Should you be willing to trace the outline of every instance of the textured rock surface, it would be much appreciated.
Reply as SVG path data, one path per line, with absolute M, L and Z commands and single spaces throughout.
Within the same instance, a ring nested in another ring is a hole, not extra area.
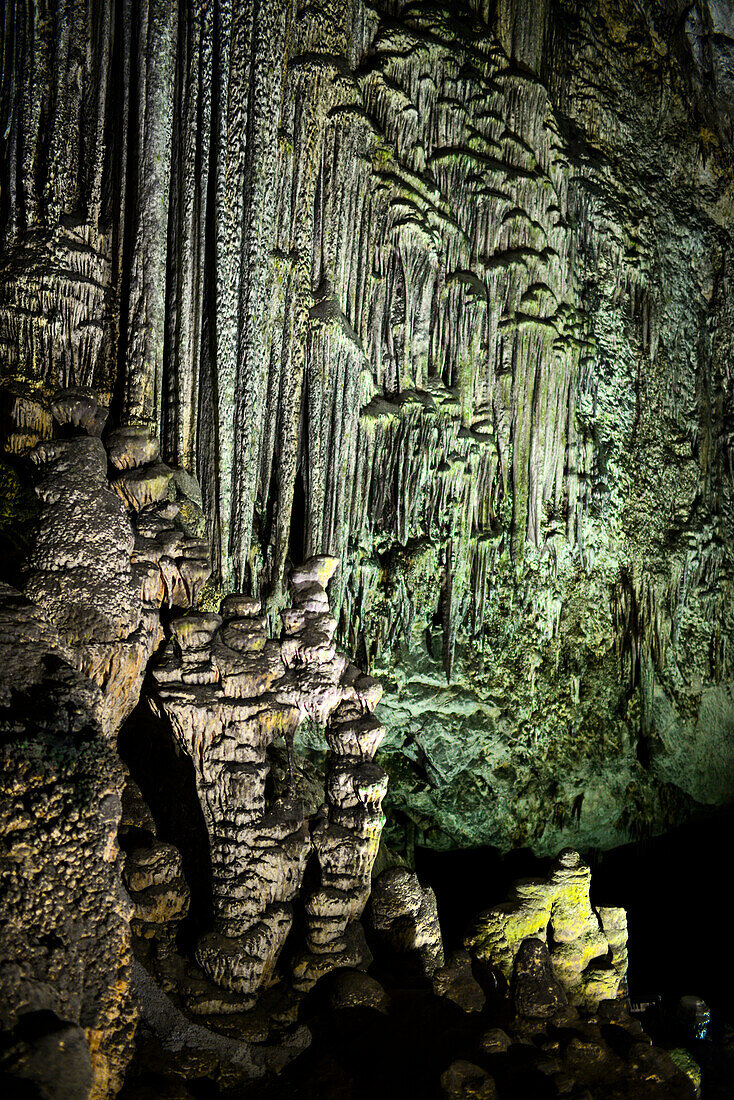
M 153 452 L 135 446 L 135 433 L 114 433 L 107 448 L 99 437 L 108 416 L 93 390 L 69 389 L 57 392 L 49 402 L 40 392 L 18 396 L 19 386 L 4 387 L 6 451 L 29 459 L 38 506 L 31 543 L 23 564 L 24 592 L 52 619 L 67 658 L 102 689 L 98 720 L 105 734 L 113 738 L 138 701 L 148 661 L 163 638 L 158 613 L 164 602 L 186 608 L 196 602 L 199 591 L 210 572 L 208 545 L 190 534 L 177 518 L 181 507 L 172 499 L 164 499 L 172 470 L 161 480 L 154 460 L 158 442 L 145 433 Z M 137 497 L 120 481 L 133 476 L 154 481 L 155 489 Z M 28 445 L 20 448 L 15 442 L 31 420 L 28 404 L 32 404 L 33 424 L 43 424 L 43 432 L 23 437 Z M 108 460 L 124 472 L 108 480 Z
M 515 957 L 511 987 L 514 1007 L 517 1015 L 537 1019 L 547 1019 L 560 1012 L 567 1003 L 566 995 L 563 987 L 553 975 L 548 949 L 545 941 L 530 937 L 522 941 Z
M 214 927 L 198 940 L 196 959 L 215 984 L 251 999 L 272 981 L 275 967 L 293 922 L 293 903 L 300 891 L 309 858 L 313 851 L 319 871 L 316 885 L 305 890 L 305 946 L 293 963 L 293 983 L 302 992 L 334 968 L 359 966 L 368 959 L 363 935 L 356 925 L 369 896 L 372 870 L 384 821 L 381 806 L 387 783 L 386 774 L 371 761 L 385 729 L 371 716 L 382 692 L 378 682 L 361 674 L 332 643 L 337 621 L 330 615 L 327 589 L 338 560 L 320 556 L 291 571 L 293 607 L 282 610 L 283 639 L 270 639 L 258 600 L 233 594 L 222 600 L 221 615 L 195 611 L 172 621 L 172 638 L 153 670 L 152 706 L 169 720 L 176 740 L 191 759 L 210 844 Z M 308 821 L 295 768 L 294 737 L 304 720 L 322 728 L 331 751 L 326 776 L 325 801 L 315 822 Z M 287 762 L 282 774 L 273 766 L 275 748 Z
M 64 660 L 65 649 L 50 621 L 14 589 L 0 585 L 0 784 L 0 941 L 2 945 L 0 996 L 1 1072 L 48 1089 L 71 1089 L 62 1095 L 103 1100 L 117 1092 L 131 1054 L 136 1015 L 130 980 L 130 902 L 122 888 L 116 836 L 124 774 L 120 762 L 98 725 L 102 691 Z
M 485 995 L 481 986 L 473 974 L 471 957 L 467 951 L 456 951 L 452 955 L 447 962 L 433 973 L 432 986 L 434 993 L 438 996 L 445 997 L 467 1013 L 480 1012 L 485 1004 Z
M 494 1083 L 486 1071 L 479 1066 L 463 1060 L 459 1060 L 452 1064 L 441 1076 L 441 1083 L 442 1095 L 448 1100 L 496 1100 L 497 1092 Z
M 23 3 L 9 3 L 4 31 L 0 307 L 0 364 L 5 375 L 37 386 L 96 386 L 110 395 L 114 424 L 160 436 L 163 462 L 195 473 L 201 483 L 219 580 L 226 590 L 247 586 L 279 604 L 286 559 L 322 552 L 340 556 L 340 639 L 356 658 L 391 676 L 385 720 L 394 806 L 422 842 L 435 845 L 490 843 L 553 852 L 566 842 L 603 847 L 676 822 L 697 802 L 723 802 L 732 794 L 731 406 L 732 26 L 728 4 L 706 0 L 682 8 L 670 0 L 510 0 L 423 4 L 272 0 L 179 9 L 159 0 L 61 5 L 53 0 L 36 19 Z M 159 493 L 169 473 L 160 465 L 142 476 L 121 470 L 119 490 L 129 504 Z M 47 429 L 28 401 L 13 446 L 20 452 Z
M 444 963 L 444 952 L 435 894 L 430 887 L 422 886 L 415 874 L 403 867 L 395 867 L 385 871 L 374 880 L 370 902 L 370 924 L 382 945 L 391 951 L 415 956 L 423 973 L 429 976 Z
M 627 941 L 626 914 L 620 909 L 593 910 L 590 900 L 591 872 L 576 851 L 565 850 L 559 856 L 546 879 L 528 879 L 517 881 L 512 898 L 481 915 L 466 942 L 474 955 L 495 967 L 509 980 L 514 971 L 517 978 L 535 961 L 532 948 L 525 947 L 522 955 L 523 945 L 538 940 L 549 945 L 552 972 L 573 1004 L 593 1007 L 601 1001 L 615 998 L 623 988 L 627 967 Z M 536 961 L 539 974 L 543 959 Z
M 79 386 L 49 395 L 14 385 L 3 391 L 5 452 L 13 456 L 24 479 L 32 478 L 38 505 L 23 568 L 24 595 L 3 583 L 0 617 L 0 688 L 3 800 L 0 882 L 4 1073 L 36 1083 L 45 1095 L 55 1095 L 53 1081 L 70 1096 L 115 1096 L 132 1053 L 137 1010 L 130 983 L 130 922 L 140 935 L 183 917 L 189 896 L 177 850 L 154 839 L 131 845 L 123 866 L 117 832 L 125 817 L 120 800 L 126 774 L 114 747 L 117 731 L 138 702 L 148 660 L 163 637 L 158 614 L 163 601 L 187 607 L 210 572 L 205 546 L 174 521 L 180 508 L 173 500 L 124 501 L 108 478 L 108 452 L 101 439 L 108 413 L 97 392 Z M 114 455 L 128 454 L 127 468 L 144 475 L 154 455 L 118 443 Z M 130 805 L 127 824 L 142 831 Z
M 329 1003 L 334 1010 L 357 1008 L 368 1008 L 382 1012 L 386 1011 L 389 1001 L 388 995 L 378 981 L 359 970 L 344 969 L 336 971 L 329 994 Z

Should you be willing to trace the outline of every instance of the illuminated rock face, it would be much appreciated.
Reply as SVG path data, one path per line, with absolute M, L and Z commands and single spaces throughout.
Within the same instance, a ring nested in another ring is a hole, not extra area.
M 287 557 L 339 556 L 339 642 L 391 682 L 383 717 L 396 818 L 426 844 L 525 845 L 550 853 L 566 842 L 604 846 L 681 819 L 695 802 L 725 801 L 734 789 L 731 687 L 732 636 L 730 427 L 731 263 L 731 25 L 725 4 L 698 0 L 682 23 L 669 0 L 510 0 L 420 4 L 272 0 L 198 7 L 184 15 L 163 0 L 140 0 L 128 16 L 114 0 L 98 9 L 85 1 L 33 24 L 22 3 L 8 9 L 16 30 L 4 67 L 3 201 L 0 213 L 0 363 L 5 374 L 55 387 L 94 385 L 113 394 L 112 424 L 125 430 L 144 475 L 123 461 L 116 489 L 129 507 L 145 506 L 176 465 L 199 477 L 222 590 L 247 589 L 279 604 Z M 30 403 L 14 442 L 42 438 L 48 425 Z M 160 436 L 162 463 L 145 447 Z
M 100 437 L 108 414 L 97 392 L 75 388 L 47 397 L 17 384 L 4 392 L 4 450 L 26 469 L 38 502 L 32 541 L 24 565 L 24 594 L 2 583 L 0 589 L 0 748 L 3 775 L 0 838 L 8 858 L 0 871 L 0 921 L 5 965 L 0 983 L 3 1035 L 16 1055 L 11 1074 L 37 1082 L 69 1079 L 77 1095 L 102 1100 L 117 1093 L 132 1052 L 137 1012 L 131 984 L 130 921 L 138 931 L 184 915 L 189 892 L 182 878 L 179 852 L 157 841 L 122 860 L 118 842 L 125 772 L 116 751 L 117 733 L 138 702 L 148 661 L 164 637 L 158 612 L 164 602 L 187 608 L 209 573 L 208 549 L 176 521 L 180 504 L 164 496 L 172 471 L 146 497 L 133 502 L 109 476 L 108 452 Z M 153 455 L 127 449 L 128 467 L 144 482 Z M 28 1020 L 36 1020 L 34 1041 L 21 1039 Z
M 560 854 L 547 878 L 522 880 L 516 884 L 511 898 L 481 915 L 466 944 L 475 956 L 497 968 L 509 982 L 520 964 L 520 977 L 528 975 L 537 961 L 526 943 L 548 942 L 552 975 L 565 992 L 571 1004 L 594 1008 L 600 1001 L 615 998 L 622 989 L 627 970 L 626 915 L 623 909 L 593 909 L 590 902 L 591 872 L 577 852 L 567 849 Z
M 318 556 L 290 572 L 293 606 L 282 610 L 283 637 L 270 640 L 258 599 L 230 594 L 221 601 L 221 614 L 191 610 L 210 571 L 207 542 L 193 534 L 179 516 L 197 519 L 191 479 L 160 463 L 157 441 L 146 428 L 130 428 L 101 437 L 107 412 L 94 390 L 64 390 L 50 399 L 15 384 L 6 394 L 6 449 L 33 479 L 39 509 L 25 569 L 26 596 L 4 584 L 1 614 L 0 744 L 6 757 L 8 813 L 0 817 L 0 833 L 16 856 L 0 876 L 1 922 L 10 963 L 1 986 L 8 999 L 2 1026 L 10 1035 L 28 1011 L 53 1012 L 69 1031 L 67 1046 L 78 1052 L 94 1098 L 115 1093 L 131 1051 L 135 1017 L 130 981 L 130 931 L 164 955 L 175 951 L 175 928 L 188 911 L 190 894 L 178 848 L 157 838 L 153 817 L 113 751 L 118 732 L 139 701 L 145 673 L 154 652 L 152 705 L 168 719 L 179 746 L 191 757 L 210 844 L 215 925 L 198 940 L 195 959 L 215 983 L 239 997 L 239 1011 L 269 984 L 293 919 L 292 903 L 300 893 L 306 928 L 291 968 L 291 984 L 302 993 L 335 967 L 363 966 L 370 958 L 358 921 L 369 895 L 372 869 L 385 819 L 381 809 L 388 777 L 372 760 L 385 729 L 372 715 L 383 693 L 379 682 L 361 673 L 333 643 L 336 627 L 326 590 L 339 560 Z M 294 734 L 304 721 L 321 730 L 330 751 L 318 818 L 308 819 L 295 769 Z M 35 1080 L 43 1053 L 20 1046 L 18 1072 Z M 310 857 L 318 864 L 313 886 L 300 890 Z M 273 748 L 288 762 L 284 778 L 273 767 Z M 27 948 L 38 939 L 58 944 L 50 953 Z M 36 880 L 22 887 L 23 876 L 32 865 Z M 166 629 L 159 614 L 167 604 Z
M 173 638 L 152 672 L 156 686 L 150 702 L 170 721 L 176 740 L 192 760 L 211 850 L 214 927 L 198 941 L 196 959 L 216 984 L 252 999 L 270 980 L 293 921 L 293 903 L 300 891 L 307 862 L 313 850 L 319 866 L 319 885 L 305 896 L 306 941 L 294 964 L 294 987 L 305 992 L 319 977 L 340 966 L 360 966 L 365 960 L 365 945 L 355 925 L 369 897 L 372 869 L 384 821 L 381 806 L 387 783 L 386 774 L 371 761 L 385 730 L 371 715 L 382 693 L 378 682 L 360 673 L 332 643 L 337 621 L 330 615 L 326 589 L 338 560 L 321 556 L 290 572 L 294 607 L 283 610 L 284 637 L 270 640 L 258 600 L 232 594 L 223 600 L 220 615 L 193 612 L 172 623 Z M 306 818 L 294 768 L 294 735 L 305 719 L 325 728 L 331 756 L 327 767 L 325 805 L 313 828 Z M 271 751 L 276 744 L 284 748 L 289 767 L 283 780 L 276 783 Z
M 378 941 L 390 951 L 411 957 L 425 975 L 430 976 L 444 964 L 444 952 L 435 894 L 431 888 L 420 883 L 417 876 L 403 866 L 385 870 L 373 883 L 370 907 L 370 923 Z
M 167 493 L 173 470 L 150 461 L 151 454 L 112 434 L 109 452 L 99 437 L 108 416 L 93 391 L 68 390 L 57 393 L 46 407 L 42 396 L 28 391 L 24 404 L 10 390 L 10 420 L 5 452 L 25 454 L 35 472 L 34 489 L 40 505 L 31 549 L 25 563 L 25 593 L 54 623 L 69 660 L 103 690 L 97 718 L 103 731 L 112 740 L 138 701 L 148 661 L 163 638 L 158 612 L 164 603 L 186 608 L 196 603 L 200 587 L 211 573 L 208 545 L 190 534 L 177 519 L 181 506 Z M 14 442 L 20 438 L 30 444 L 36 439 L 23 433 L 29 403 L 49 416 L 43 427 L 44 438 L 22 449 Z M 117 467 L 124 462 L 124 472 L 108 478 L 108 464 Z M 158 444 L 145 433 L 151 450 Z
M 114 748 L 100 730 L 97 717 L 106 712 L 101 689 L 68 662 L 68 651 L 50 619 L 15 590 L 2 583 L 0 593 L 0 831 L 3 859 L 0 869 L 0 934 L 4 959 L 0 980 L 0 1026 L 5 1040 L 3 1072 L 54 1088 L 69 1080 L 78 1096 L 104 1100 L 118 1091 L 132 1050 L 137 1013 L 131 988 L 130 903 L 121 885 L 119 852 L 116 837 L 124 772 Z M 30 1023 L 30 1038 L 17 1045 L 25 1023 Z

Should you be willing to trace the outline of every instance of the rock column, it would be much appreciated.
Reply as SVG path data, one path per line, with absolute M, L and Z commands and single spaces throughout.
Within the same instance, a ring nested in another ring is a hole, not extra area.
M 306 899 L 306 950 L 295 960 L 293 983 L 300 991 L 306 991 L 321 977 L 335 968 L 361 966 L 367 959 L 368 953 L 359 920 L 370 895 L 372 870 L 385 820 L 381 807 L 387 787 L 387 774 L 372 761 L 386 730 L 373 715 L 382 693 L 381 684 L 348 664 L 341 681 L 342 699 L 329 720 L 325 736 L 331 752 L 326 779 L 326 805 L 312 832 L 320 873 L 320 886 Z M 325 596 L 318 573 L 302 570 L 292 577 L 295 607 L 303 616 L 303 626 L 299 619 L 286 620 L 305 653 L 312 649 L 314 636 L 325 627 L 321 604 Z M 334 621 L 328 616 L 326 636 L 333 634 Z
M 371 870 L 384 820 L 380 808 L 387 780 L 371 760 L 384 731 L 371 715 L 382 692 L 378 682 L 361 674 L 332 644 L 337 622 L 330 613 L 326 587 L 337 565 L 334 558 L 320 557 L 291 573 L 294 606 L 283 611 L 284 637 L 279 641 L 269 639 L 258 600 L 243 595 L 226 596 L 219 615 L 191 613 L 173 622 L 172 639 L 153 674 L 156 686 L 150 702 L 170 720 L 176 740 L 193 761 L 197 789 L 211 844 L 214 927 L 199 940 L 196 959 L 213 982 L 248 999 L 269 983 L 293 920 L 293 902 L 300 891 L 308 859 L 315 849 L 321 873 L 320 885 L 306 900 L 306 951 L 295 963 L 294 982 L 303 991 L 333 966 L 358 963 L 365 952 L 353 949 L 354 925 L 369 896 Z M 297 726 L 306 719 L 323 726 L 333 754 L 327 775 L 326 804 L 313 828 L 304 817 L 295 783 L 293 740 Z M 290 766 L 285 781 L 278 786 L 268 750 L 284 742 Z

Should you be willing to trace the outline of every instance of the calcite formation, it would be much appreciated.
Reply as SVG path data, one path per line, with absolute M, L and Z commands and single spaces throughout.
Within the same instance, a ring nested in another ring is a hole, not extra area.
M 133 935 L 145 938 L 169 939 L 189 910 L 190 892 L 183 872 L 181 852 L 173 845 L 163 842 L 157 837 L 157 827 L 139 789 L 132 779 L 128 778 L 122 793 L 122 812 L 118 828 L 118 839 L 124 854 L 123 880 L 133 905 L 131 928 Z
M 124 772 L 118 756 L 101 729 L 102 691 L 68 661 L 66 647 L 47 615 L 5 584 L 0 585 L 0 814 L 0 989 L 1 1073 L 51 1091 L 65 1084 L 72 1095 L 104 1100 L 118 1092 L 132 1049 L 136 1010 L 131 987 L 130 902 L 120 882 L 121 861 L 116 839 Z
M 553 976 L 548 948 L 543 940 L 533 937 L 528 937 L 521 942 L 515 957 L 512 978 L 512 1000 L 517 1015 L 533 1019 L 542 1019 L 551 1018 L 562 1010 L 568 1002 L 563 985 Z
M 302 991 L 332 969 L 365 961 L 356 924 L 369 896 L 372 868 L 385 818 L 380 809 L 387 783 L 385 773 L 371 761 L 385 730 L 371 715 L 382 693 L 379 683 L 361 673 L 332 643 L 337 624 L 330 612 L 326 589 L 338 562 L 321 556 L 290 572 L 293 606 L 282 611 L 283 638 L 270 639 L 258 599 L 234 594 L 224 598 L 219 614 L 192 611 L 171 623 L 171 640 L 153 670 L 152 705 L 170 721 L 177 742 L 191 758 L 211 848 L 214 928 L 199 939 L 195 957 L 208 975 L 226 989 L 252 998 L 269 983 L 293 921 L 293 909 L 312 851 L 319 869 L 319 886 L 305 897 L 305 949 L 294 963 L 293 982 Z M 323 727 L 332 753 L 326 775 L 326 805 L 311 830 L 305 817 L 294 770 L 294 734 L 306 719 Z M 289 766 L 283 782 L 276 782 L 270 752 L 276 744 L 284 747 Z
M 373 885 L 370 906 L 370 924 L 381 944 L 390 951 L 415 957 L 422 972 L 429 977 L 444 964 L 444 950 L 435 894 L 431 887 L 422 885 L 416 874 L 405 867 L 395 867 L 387 870 L 377 877 Z
M 591 872 L 577 852 L 567 848 L 559 855 L 547 877 L 516 882 L 512 897 L 482 914 L 465 944 L 474 955 L 494 967 L 509 981 L 517 965 L 518 956 L 526 941 L 538 940 L 548 945 L 553 975 L 573 1004 L 594 1008 L 600 1001 L 611 999 L 623 992 L 627 966 L 627 940 L 626 915 L 623 909 L 612 908 L 594 909 L 590 901 Z
M 0 289 L 0 366 L 5 377 L 37 386 L 96 387 L 113 395 L 115 425 L 161 437 L 160 464 L 121 476 L 118 487 L 129 506 L 151 499 L 177 465 L 201 482 L 218 582 L 280 601 L 286 561 L 324 552 L 341 558 L 339 641 L 394 686 L 383 716 L 394 767 L 395 830 L 436 846 L 488 843 L 552 853 L 565 843 L 605 847 L 682 820 L 698 802 L 726 802 L 734 788 L 731 692 L 732 602 L 730 416 L 732 192 L 731 17 L 723 0 L 696 0 L 684 10 L 672 0 L 442 0 L 432 3 L 252 0 L 186 9 L 157 0 L 51 3 L 37 21 L 20 1 L 7 8 L 2 72 L 3 130 Z M 48 430 L 48 417 L 27 398 L 11 445 L 22 450 Z M 483 812 L 490 791 L 499 812 Z
M 127 971 L 117 977 L 104 949 L 88 968 L 59 922 L 63 906 L 77 907 L 84 952 L 106 936 L 127 959 L 126 921 L 143 941 L 173 947 L 188 902 L 183 853 L 147 825 L 122 825 L 128 898 L 113 900 L 123 775 L 112 750 L 154 660 L 149 696 L 191 764 L 212 858 L 213 920 L 195 945 L 200 967 L 242 1007 L 273 981 L 287 939 L 291 983 L 302 993 L 330 969 L 364 966 L 368 952 L 359 927 L 384 818 L 385 769 L 391 771 L 392 840 L 397 844 L 528 846 L 548 855 L 566 844 L 603 848 L 682 821 L 701 803 L 728 803 L 734 791 L 734 480 L 732 474 L 734 27 L 725 0 L 311 0 L 230 0 L 190 5 L 157 0 L 8 1 L 4 8 L 0 72 L 0 418 L 3 428 L 1 550 L 12 547 L 12 594 L 30 686 L 3 710 L 12 799 L 32 856 L 59 894 L 59 911 L 34 879 L 27 906 L 39 905 L 38 930 L 20 893 L 20 861 L 7 872 L 11 960 L 37 992 L 67 967 L 57 1014 L 42 1050 L 67 1042 L 100 1095 L 118 1081 L 128 1036 Z M 592 1005 L 620 988 L 626 963 L 624 912 L 590 907 L 587 869 L 571 855 L 482 919 L 472 949 L 511 979 L 522 943 L 547 939 L 553 971 L 574 1003 Z M 379 933 L 418 950 L 427 971 L 441 958 L 430 899 L 404 880 L 404 919 L 387 905 Z M 325 798 L 315 819 L 295 776 L 317 772 L 327 747 Z M 110 925 L 82 901 L 75 867 L 64 884 L 58 867 L 78 860 Z M 462 954 L 434 978 L 443 993 L 472 975 Z M 282 610 L 283 637 L 270 636 Z
M 138 701 L 148 660 L 163 638 L 158 615 L 162 604 L 190 607 L 210 572 L 208 545 L 175 522 L 181 506 L 165 496 L 174 471 L 154 462 L 158 442 L 144 429 L 110 433 L 107 448 L 100 437 L 107 420 L 107 409 L 93 390 L 60 390 L 45 401 L 42 393 L 15 385 L 5 389 L 7 453 L 25 456 L 34 471 L 34 489 L 40 505 L 30 552 L 24 564 L 26 595 L 47 613 L 57 628 L 67 659 L 102 688 L 99 722 L 111 739 Z M 42 428 L 42 433 L 28 432 L 30 422 Z M 123 471 L 108 479 L 108 466 Z
M 131 1054 L 136 1012 L 130 981 L 130 927 L 139 932 L 182 918 L 189 903 L 178 851 L 151 835 L 147 844 L 132 845 L 124 865 L 118 844 L 125 774 L 114 743 L 120 727 L 138 703 L 148 660 L 163 638 L 159 612 L 163 604 L 188 607 L 209 574 L 208 547 L 176 521 L 180 505 L 165 493 L 174 470 L 161 479 L 153 459 L 158 443 L 146 431 L 109 434 L 109 450 L 102 439 L 108 412 L 101 393 L 80 386 L 50 393 L 15 383 L 3 391 L 5 450 L 33 482 L 38 505 L 30 547 L 23 565 L 24 594 L 3 584 L 0 691 L 5 812 L 0 820 L 3 842 L 0 899 L 4 959 L 2 1028 L 13 1058 L 12 1075 L 45 1086 L 51 1055 L 58 1060 L 59 1080 L 78 1076 L 78 1094 L 103 1100 L 117 1092 Z M 120 490 L 120 475 L 109 477 L 109 464 L 135 474 L 138 485 L 154 486 L 137 495 Z M 148 449 L 134 442 L 144 435 Z

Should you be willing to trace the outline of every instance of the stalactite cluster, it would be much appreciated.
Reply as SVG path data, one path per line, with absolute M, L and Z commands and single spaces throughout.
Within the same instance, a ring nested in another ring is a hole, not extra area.
M 730 28 L 723 5 L 700 0 L 681 17 L 672 2 L 471 0 L 458 4 L 323 0 L 300 8 L 289 0 L 170 4 L 157 0 L 80 0 L 72 6 L 5 4 L 2 66 L 0 360 L 4 374 L 41 387 L 93 384 L 109 394 L 114 423 L 160 435 L 163 458 L 200 479 L 219 590 L 248 589 L 273 613 L 283 605 L 286 563 L 319 552 L 339 557 L 340 640 L 391 680 L 385 754 L 412 764 L 392 793 L 394 806 L 426 842 L 522 842 L 551 851 L 575 820 L 577 840 L 605 844 L 685 816 L 693 803 L 724 799 L 734 783 L 731 730 L 731 362 Z M 697 777 L 710 755 L 720 758 L 717 780 Z

